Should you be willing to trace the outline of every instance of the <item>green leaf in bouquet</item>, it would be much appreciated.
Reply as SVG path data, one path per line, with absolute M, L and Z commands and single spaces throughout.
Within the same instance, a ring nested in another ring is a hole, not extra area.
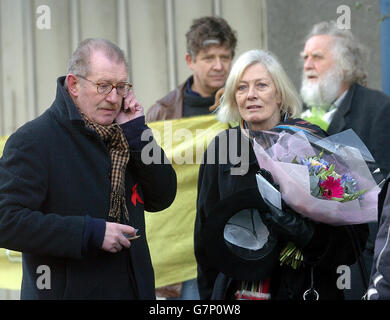
M 296 155 L 292 161 L 292 163 L 297 164 L 301 164 L 297 161 L 297 157 Z
M 358 199 L 369 190 L 367 189 L 363 189 L 361 190 L 356 192 L 352 194 L 344 194 L 342 200 L 341 198 L 341 202 L 345 202 L 352 201 Z

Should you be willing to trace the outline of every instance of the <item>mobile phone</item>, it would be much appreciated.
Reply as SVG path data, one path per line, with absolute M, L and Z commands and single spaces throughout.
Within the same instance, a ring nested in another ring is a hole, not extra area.
M 129 235 L 125 235 L 125 237 L 129 240 L 135 240 L 141 237 L 140 236 L 140 235 L 131 236 Z
M 135 229 L 135 233 L 136 233 L 135 235 L 123 234 L 128 240 L 135 240 L 139 238 L 140 236 L 141 235 L 137 235 L 138 229 Z
M 121 111 L 125 111 L 124 108 L 124 102 L 125 98 L 122 97 L 121 107 Z

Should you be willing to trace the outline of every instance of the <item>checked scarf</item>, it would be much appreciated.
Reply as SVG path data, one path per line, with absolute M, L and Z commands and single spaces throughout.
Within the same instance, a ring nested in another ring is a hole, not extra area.
M 126 206 L 125 191 L 125 177 L 126 167 L 130 157 L 129 146 L 122 130 L 118 123 L 114 122 L 113 124 L 106 126 L 100 125 L 89 120 L 84 114 L 80 112 L 85 122 L 86 126 L 96 131 L 108 148 L 110 153 L 111 161 L 111 186 L 110 205 L 109 218 L 118 223 L 121 223 L 121 218 L 123 218 L 123 222 L 127 223 L 129 220 L 129 214 Z M 124 217 L 122 217 L 122 210 L 123 208 Z

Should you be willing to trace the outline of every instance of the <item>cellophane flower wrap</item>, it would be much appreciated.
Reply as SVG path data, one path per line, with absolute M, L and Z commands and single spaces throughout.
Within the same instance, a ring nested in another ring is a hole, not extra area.
M 287 205 L 297 212 L 315 221 L 337 226 L 373 222 L 377 220 L 377 199 L 380 189 L 377 185 L 366 163 L 367 157 L 372 158 L 365 146 L 351 129 L 323 139 L 314 139 L 301 131 L 293 134 L 288 133 L 284 131 L 280 133 L 270 132 L 263 132 L 254 140 L 254 150 L 260 167 L 269 171 L 272 175 L 274 180 L 279 186 L 282 198 Z M 323 181 L 317 177 L 313 182 L 314 172 L 308 169 L 319 170 L 331 167 L 336 175 Z M 340 190 L 341 181 L 344 186 L 362 194 L 353 200 L 347 198 L 342 202 L 340 198 L 346 189 Z M 317 161 L 317 167 L 313 168 L 313 161 Z M 321 186 L 322 194 L 317 190 Z

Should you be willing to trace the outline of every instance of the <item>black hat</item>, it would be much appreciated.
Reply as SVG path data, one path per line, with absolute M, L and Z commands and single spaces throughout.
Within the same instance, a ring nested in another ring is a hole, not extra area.
M 224 199 L 220 200 L 210 212 L 200 232 L 200 246 L 204 248 L 203 253 L 206 257 L 208 265 L 229 276 L 237 280 L 262 280 L 269 276 L 279 260 L 280 245 L 275 234 L 261 220 L 262 213 L 269 211 L 268 207 L 264 201 L 257 188 L 252 188 L 236 192 Z M 257 237 L 253 243 L 240 244 L 241 239 L 235 239 L 236 236 L 245 235 L 245 233 L 251 233 Z M 234 220 L 237 215 L 242 223 L 238 226 L 234 224 Z M 249 231 L 244 225 L 254 227 Z M 256 235 L 256 229 L 260 234 Z

